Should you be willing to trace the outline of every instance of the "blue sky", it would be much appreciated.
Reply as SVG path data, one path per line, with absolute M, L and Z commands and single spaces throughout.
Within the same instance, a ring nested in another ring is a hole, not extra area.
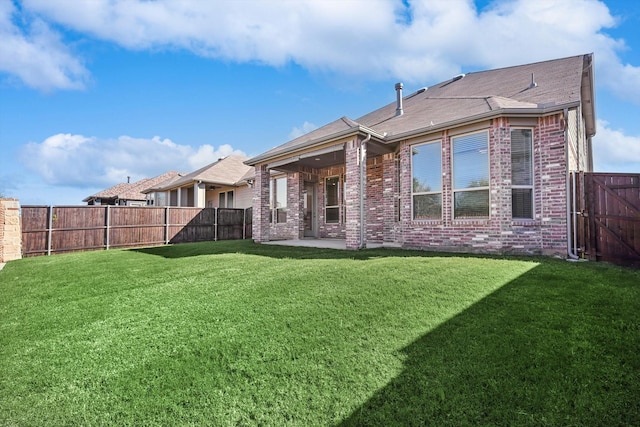
M 594 52 L 598 127 L 593 145 L 596 171 L 640 172 L 640 2 L 621 0 L 519 0 L 474 1 L 458 0 L 305 0 L 295 1 L 263 0 L 214 1 L 184 0 L 0 0 L 0 194 L 20 199 L 21 204 L 81 204 L 83 198 L 121 182 L 155 176 L 170 170 L 189 172 L 231 153 L 253 156 L 345 115 L 353 119 L 395 100 L 394 84 L 402 80 L 407 94 L 458 74 Z

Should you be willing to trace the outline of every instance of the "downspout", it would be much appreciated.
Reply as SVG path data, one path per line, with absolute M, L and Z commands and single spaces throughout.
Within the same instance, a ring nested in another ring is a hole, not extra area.
M 360 236 L 358 249 L 362 249 L 366 247 L 365 240 L 365 235 L 366 231 L 365 226 L 365 208 L 364 204 L 365 200 L 365 191 L 366 187 L 365 183 L 366 179 L 366 143 L 371 140 L 372 135 L 369 133 L 365 139 L 361 141 L 359 153 L 360 171 L 360 210 Z
M 566 210 L 567 232 L 567 255 L 570 260 L 577 260 L 580 258 L 574 253 L 573 240 L 573 234 L 572 223 L 576 223 L 572 219 L 572 201 L 568 195 L 572 195 L 574 211 L 575 211 L 575 173 L 573 176 L 573 185 L 571 185 L 571 174 L 569 170 L 569 152 L 570 148 L 569 144 L 568 123 L 569 123 L 568 116 L 568 108 L 564 108 L 564 114 L 563 127 L 565 143 L 565 156 L 566 178 Z

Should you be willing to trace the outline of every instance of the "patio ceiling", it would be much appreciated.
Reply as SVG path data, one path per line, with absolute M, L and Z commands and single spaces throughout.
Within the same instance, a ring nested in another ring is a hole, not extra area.
M 316 150 L 272 162 L 266 166 L 270 169 L 274 169 L 286 171 L 297 171 L 301 168 L 308 168 L 321 169 L 338 165 L 345 165 L 345 143 L 333 145 Z M 367 156 L 372 157 L 392 152 L 394 147 L 374 142 L 369 142 L 367 146 Z

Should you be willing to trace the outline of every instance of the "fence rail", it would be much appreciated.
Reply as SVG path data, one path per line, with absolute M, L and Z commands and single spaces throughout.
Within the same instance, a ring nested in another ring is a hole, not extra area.
M 252 209 L 163 207 L 87 206 L 22 206 L 22 251 L 24 256 L 50 255 L 56 253 L 141 246 L 147 246 L 204 241 L 242 239 L 251 237 Z

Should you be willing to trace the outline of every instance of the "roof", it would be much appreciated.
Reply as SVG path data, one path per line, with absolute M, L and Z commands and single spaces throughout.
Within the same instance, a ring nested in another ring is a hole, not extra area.
M 121 183 L 83 199 L 83 202 L 87 202 L 93 199 L 113 199 L 136 200 L 145 200 L 146 196 L 143 192 L 147 187 L 158 185 L 159 183 L 174 179 L 180 176 L 179 172 L 171 171 L 152 178 L 147 178 L 131 183 Z
M 164 191 L 184 186 L 196 182 L 200 182 L 213 185 L 226 186 L 236 186 L 241 185 L 243 178 L 254 168 L 245 164 L 246 157 L 235 155 L 230 155 L 215 162 L 207 165 L 193 172 L 177 178 L 146 189 L 145 192 L 158 191 Z
M 595 118 L 593 96 L 592 54 L 588 54 L 492 70 L 466 73 L 403 97 L 403 115 L 396 115 L 396 101 L 354 120 L 344 117 L 300 137 L 272 149 L 247 161 L 250 166 L 299 150 L 310 148 L 353 134 L 372 134 L 374 140 L 386 144 L 392 144 L 412 136 L 435 131 L 465 123 L 506 114 L 522 114 L 539 115 L 577 106 L 582 102 L 589 135 L 595 134 Z

